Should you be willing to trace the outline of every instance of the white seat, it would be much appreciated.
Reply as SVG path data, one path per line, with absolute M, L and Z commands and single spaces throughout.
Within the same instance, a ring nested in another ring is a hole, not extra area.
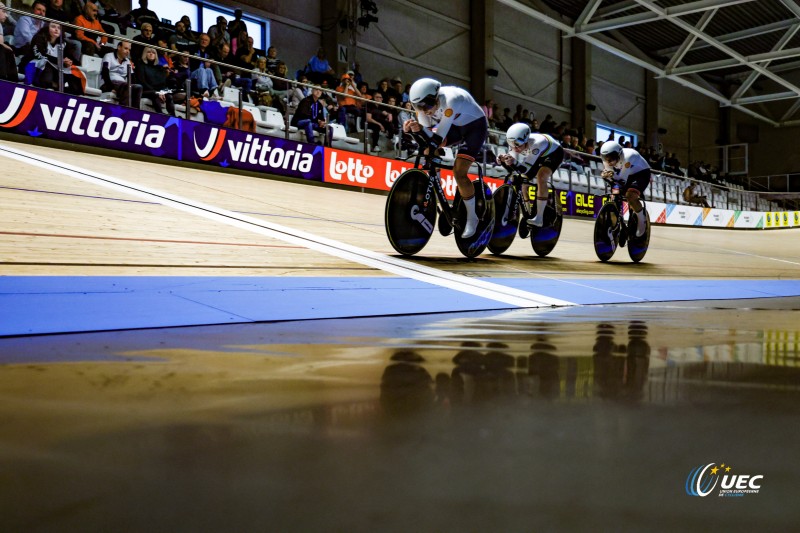
M 100 79 L 102 68 L 102 59 L 98 57 L 86 55 L 81 56 L 81 66 L 80 68 L 86 76 L 87 80 L 87 88 L 91 87 L 98 90 L 101 85 Z
M 605 182 L 597 175 L 592 175 L 590 178 L 590 192 L 595 195 L 605 195 Z
M 590 193 L 590 186 L 588 177 L 585 173 L 581 172 L 574 172 L 572 178 L 573 176 L 573 190 L 577 192 L 586 193 Z
M 138 29 L 130 27 L 127 27 L 125 36 L 129 39 L 132 39 L 137 36 L 141 34 L 141 31 Z
M 353 145 L 357 145 L 361 142 L 356 138 L 347 136 L 346 130 L 343 125 L 334 123 L 330 125 L 332 136 L 332 141 L 342 141 L 348 144 Z
M 561 190 L 568 190 L 570 186 L 569 171 L 564 168 L 559 168 L 553 175 L 553 186 Z

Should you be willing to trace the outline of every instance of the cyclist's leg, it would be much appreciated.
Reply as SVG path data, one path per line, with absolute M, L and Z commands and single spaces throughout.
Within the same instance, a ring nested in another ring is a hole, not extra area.
M 536 170 L 536 175 L 537 185 L 536 194 L 537 214 L 529 223 L 540 228 L 543 224 L 544 211 L 548 201 L 548 196 L 549 180 L 555 170 L 560 167 L 564 157 L 564 152 L 562 148 L 558 149 L 536 162 L 538 163 L 530 171 Z
M 650 180 L 650 169 L 645 169 L 629 176 L 625 186 L 626 190 L 625 195 L 626 200 L 631 208 L 637 215 L 637 220 L 638 224 L 636 234 L 637 238 L 645 234 L 646 228 L 646 220 L 642 213 L 643 207 L 640 197 L 649 184 Z
M 447 144 L 454 144 L 463 142 L 455 161 L 453 171 L 456 182 L 467 212 L 467 220 L 461 238 L 469 238 L 477 231 L 478 219 L 475 207 L 475 191 L 472 183 L 468 176 L 468 170 L 481 152 L 488 130 L 486 119 L 480 119 L 462 126 L 452 126 L 447 135 Z

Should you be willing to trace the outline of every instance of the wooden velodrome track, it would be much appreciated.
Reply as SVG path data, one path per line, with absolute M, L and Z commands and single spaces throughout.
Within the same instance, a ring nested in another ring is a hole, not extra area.
M 223 224 L 216 223 L 127 194 L 3 157 L 0 184 L 0 275 L 69 275 L 92 276 L 124 275 L 263 276 L 363 276 L 386 275 L 379 270 Z M 436 234 L 414 261 L 440 269 L 480 277 L 606 277 L 624 279 L 639 278 L 800 279 L 798 229 L 774 231 L 733 231 L 655 226 L 649 252 L 643 264 L 631 265 L 623 249 L 610 265 L 598 262 L 591 247 L 592 220 L 567 219 L 558 246 L 547 259 L 535 258 L 528 241 L 517 239 L 505 255 L 499 258 L 486 253 L 474 261 L 464 260 L 451 239 Z M 218 172 L 130 160 L 3 141 L 4 145 L 201 202 L 385 254 L 396 255 L 386 237 L 383 224 L 384 196 Z
M 412 271 L 389 269 L 380 257 L 395 256 L 383 230 L 384 195 L 99 155 L 0 139 L 0 328 L 23 315 L 22 334 L 0 338 L 0 531 L 711 531 L 794 530 L 799 520 L 795 484 L 800 472 L 793 446 L 800 438 L 800 297 L 800 230 L 736 231 L 654 226 L 646 261 L 634 266 L 623 249 L 608 265 L 597 261 L 591 246 L 592 220 L 566 219 L 559 244 L 548 258 L 535 257 L 528 242 L 517 239 L 506 255 L 464 260 L 452 240 L 438 235 L 409 263 L 472 280 L 525 283 L 551 291 L 546 296 L 581 303 L 639 303 L 520 310 L 489 295 L 468 301 L 406 285 L 379 291 Z M 730 464 L 738 474 L 764 475 L 763 492 L 727 503 L 688 496 L 688 473 L 711 462 Z M 272 225 L 269 231 L 180 208 L 66 172 L 69 165 Z M 448 300 L 452 313 L 411 305 L 382 312 L 400 298 Z M 314 243 L 324 238 L 366 251 L 357 258 Z M 248 319 L 213 312 L 227 305 L 265 313 Z M 80 305 L 98 295 L 107 295 L 87 317 Z M 183 310 L 209 326 L 169 328 L 189 324 Z M 250 290 L 250 280 L 272 280 L 264 290 Z M 127 314 L 134 331 L 108 317 Z M 311 314 L 328 297 L 325 320 Z M 282 298 L 282 286 L 303 288 Z M 31 155 L 9 158 L 7 149 Z M 199 284 L 203 291 L 179 293 Z M 223 292 L 234 299 L 212 299 Z

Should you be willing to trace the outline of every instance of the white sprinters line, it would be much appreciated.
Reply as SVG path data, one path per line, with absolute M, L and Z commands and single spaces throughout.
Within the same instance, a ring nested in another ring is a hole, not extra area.
M 756 258 L 769 260 L 786 263 L 794 265 L 800 266 L 800 263 L 793 261 L 766 256 L 759 255 L 750 253 L 732 250 L 724 250 L 734 254 L 747 256 Z
M 575 303 L 460 275 L 410 262 L 295 229 L 251 217 L 140 185 L 0 144 L 0 155 L 28 164 L 53 171 L 88 182 L 150 200 L 185 212 L 290 243 L 397 275 L 519 307 L 571 306 Z

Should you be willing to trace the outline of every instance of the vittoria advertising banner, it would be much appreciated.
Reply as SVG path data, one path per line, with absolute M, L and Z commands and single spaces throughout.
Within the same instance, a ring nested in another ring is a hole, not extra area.
M 77 97 L 7 82 L 0 82 L 0 130 L 12 132 L 32 137 L 61 141 L 177 160 L 321 181 L 324 155 L 322 147 L 274 137 L 263 136 L 195 121 L 186 120 L 85 98 Z

